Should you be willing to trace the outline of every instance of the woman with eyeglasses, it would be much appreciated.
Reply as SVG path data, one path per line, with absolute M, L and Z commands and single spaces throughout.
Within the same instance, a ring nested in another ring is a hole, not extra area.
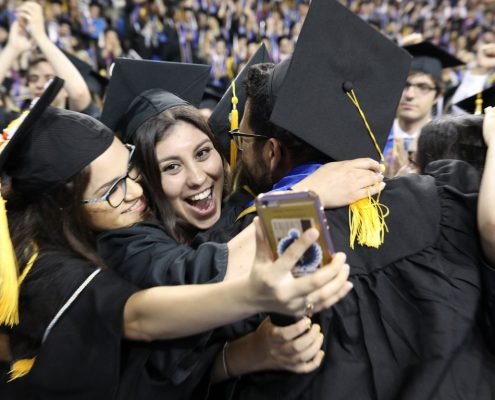
M 293 246 L 292 251 L 275 262 L 271 261 L 261 231 L 257 229 L 258 252 L 251 272 L 235 280 L 214 284 L 173 287 L 158 287 L 140 291 L 114 274 L 96 253 L 94 231 L 131 225 L 145 219 L 148 207 L 132 164 L 132 147 L 126 147 L 102 124 L 88 116 L 64 110 L 49 108 L 38 117 L 27 118 L 9 143 L 1 148 L 2 193 L 7 202 L 7 217 L 18 267 L 2 258 L 0 285 L 2 332 L 7 333 L 12 361 L 10 388 L 17 398 L 28 399 L 101 399 L 130 398 L 129 387 L 137 393 L 146 382 L 131 381 L 136 374 L 132 358 L 154 346 L 151 340 L 187 337 L 265 311 L 275 311 L 301 316 L 309 295 L 317 310 L 328 307 L 349 290 L 343 256 L 337 256 L 330 266 L 310 277 L 294 280 L 289 269 L 315 239 L 315 232 L 309 232 Z M 134 351 L 122 352 L 128 340 L 135 341 Z M 184 358 L 179 366 L 186 369 L 191 359 Z M 2 232 L 3 245 L 8 237 Z M 19 314 L 15 311 L 18 300 Z M 21 290 L 17 298 L 16 287 Z

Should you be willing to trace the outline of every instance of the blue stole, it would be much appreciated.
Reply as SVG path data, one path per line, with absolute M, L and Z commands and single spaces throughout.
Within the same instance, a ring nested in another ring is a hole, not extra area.
M 292 186 L 298 183 L 311 174 L 317 170 L 323 164 L 313 163 L 307 163 L 298 166 L 292 169 L 287 175 L 274 185 L 268 193 L 272 193 L 277 192 L 291 190 Z M 254 200 L 248 205 L 250 206 L 254 204 Z

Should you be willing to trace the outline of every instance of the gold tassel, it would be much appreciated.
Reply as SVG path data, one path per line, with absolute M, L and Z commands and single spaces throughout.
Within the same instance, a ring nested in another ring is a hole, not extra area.
M 10 378 L 8 382 L 10 382 L 14 380 L 24 376 L 28 374 L 32 368 L 34 364 L 36 357 L 34 357 L 30 359 L 21 359 L 14 362 L 9 373 L 10 374 Z
M 11 327 L 19 323 L 18 306 L 19 290 L 17 268 L 17 262 L 10 236 L 8 225 L 7 213 L 4 198 L 0 195 L 0 325 L 8 325 Z
M 357 237 L 358 244 L 367 246 L 377 248 L 384 242 L 384 234 L 389 231 L 384 219 L 389 215 L 389 208 L 379 202 L 379 194 L 376 200 L 369 196 L 351 204 L 349 208 L 350 240 L 350 247 L 354 250 L 354 244 Z
M 377 248 L 384 242 L 384 235 L 388 230 L 385 220 L 389 213 L 388 208 L 379 202 L 379 192 L 376 200 L 370 195 L 349 205 L 350 245 L 353 250 L 356 239 L 360 245 Z M 384 157 L 373 134 L 365 115 L 361 108 L 354 90 L 351 88 L 345 92 L 358 111 L 362 119 L 378 153 L 383 167 Z
M 483 101 L 481 92 L 477 94 L 475 101 L 475 110 L 474 114 L 477 115 L 479 115 L 483 113 Z
M 238 102 L 238 98 L 236 97 L 235 88 L 235 80 L 232 84 L 232 89 L 233 93 L 231 103 L 232 101 L 232 110 L 230 116 L 231 130 L 235 130 L 239 128 L 238 113 L 237 106 Z M 237 147 L 232 137 L 230 143 L 230 167 L 233 168 L 236 162 L 237 158 Z

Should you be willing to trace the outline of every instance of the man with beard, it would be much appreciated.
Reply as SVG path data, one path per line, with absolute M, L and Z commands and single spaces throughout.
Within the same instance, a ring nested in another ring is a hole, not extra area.
M 477 230 L 476 212 L 479 175 L 472 167 L 461 161 L 444 161 L 431 163 L 423 176 L 411 175 L 390 180 L 378 199 L 368 199 L 349 206 L 325 211 L 334 248 L 347 253 L 354 290 L 330 310 L 313 317 L 322 327 L 326 356 L 319 370 L 306 375 L 268 373 L 239 377 L 235 397 L 242 399 L 407 399 L 492 399 L 495 395 L 495 359 L 490 350 L 493 334 L 494 271 L 483 261 Z M 409 56 L 339 4 L 329 0 L 313 0 L 292 60 L 278 65 L 262 64 L 251 68 L 246 82 L 247 104 L 239 130 L 231 133 L 240 142 L 243 163 L 252 187 L 258 191 L 288 189 L 324 161 L 343 160 L 380 154 L 387 137 L 409 70 Z M 238 218 L 236 226 L 239 230 L 254 218 L 254 207 L 248 207 Z M 374 217 L 367 214 L 368 209 L 375 209 Z M 311 310 L 311 299 L 307 299 L 307 309 Z M 362 224 L 354 233 L 360 216 Z

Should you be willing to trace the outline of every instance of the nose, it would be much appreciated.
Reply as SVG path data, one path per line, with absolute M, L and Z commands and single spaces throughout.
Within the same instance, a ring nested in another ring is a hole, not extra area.
M 137 182 L 133 180 L 128 177 L 126 181 L 127 190 L 125 196 L 125 201 L 127 202 L 131 202 L 143 196 L 143 190 L 140 184 Z
M 403 97 L 408 98 L 413 98 L 415 94 L 415 88 L 412 86 L 406 86 L 403 91 Z
M 194 163 L 188 167 L 187 172 L 187 185 L 194 188 L 195 187 L 201 187 L 207 179 L 207 175 L 203 169 L 196 163 Z

